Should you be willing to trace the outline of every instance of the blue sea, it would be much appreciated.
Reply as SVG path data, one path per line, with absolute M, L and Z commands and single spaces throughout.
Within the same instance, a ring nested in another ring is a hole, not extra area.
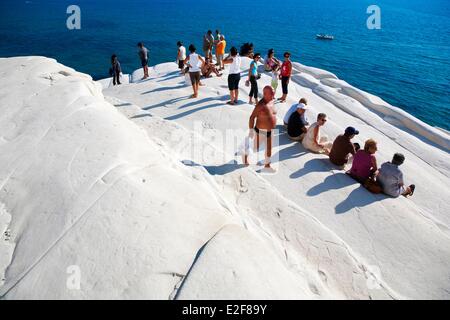
M 137 53 L 136 42 L 143 41 L 150 50 L 150 61 L 151 65 L 176 60 L 176 42 L 180 40 L 187 44 L 193 43 L 200 47 L 202 36 L 208 29 L 220 29 L 228 41 L 228 46 L 239 46 L 246 41 L 254 43 L 256 51 L 266 53 L 269 48 L 274 48 L 280 58 L 284 51 L 291 51 L 294 60 L 304 64 L 328 70 L 355 86 L 379 96 L 430 124 L 450 131 L 450 0 L 298 0 L 260 1 L 236 0 L 210 1 L 202 0 L 188 1 L 173 0 L 0 0 L 0 57 L 23 55 L 42 55 L 55 58 L 60 62 L 91 75 L 96 79 L 108 77 L 109 61 L 112 52 L 118 55 L 125 73 L 130 72 L 140 67 Z M 68 30 L 66 26 L 67 8 L 71 3 L 81 7 L 81 30 Z M 381 30 L 369 30 L 366 25 L 367 7 L 373 3 L 381 8 Z M 317 33 L 329 33 L 335 36 L 335 41 L 322 41 L 314 39 Z

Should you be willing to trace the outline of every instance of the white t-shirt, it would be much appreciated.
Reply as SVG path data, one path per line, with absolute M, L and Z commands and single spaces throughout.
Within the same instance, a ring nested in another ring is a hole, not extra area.
M 189 72 L 198 72 L 200 71 L 200 67 L 201 61 L 200 63 L 199 55 L 195 53 L 191 53 L 189 56 L 189 65 L 191 66 L 189 70 Z
M 238 54 L 237 56 L 233 57 L 233 62 L 230 66 L 229 74 L 240 74 L 241 72 L 241 68 L 240 70 L 241 64 L 241 58 Z
M 290 116 L 299 109 L 304 108 L 304 104 L 303 103 L 300 103 L 292 105 L 286 113 L 283 120 L 286 125 L 289 121 Z M 303 115 L 306 124 L 306 117 Z
M 180 46 L 179 49 L 179 51 L 181 56 L 181 60 L 185 60 L 186 58 L 186 48 L 184 46 Z

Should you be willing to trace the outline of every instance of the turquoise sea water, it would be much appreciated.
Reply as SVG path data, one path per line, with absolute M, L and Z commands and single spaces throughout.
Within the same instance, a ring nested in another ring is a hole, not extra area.
M 294 61 L 328 70 L 355 86 L 379 96 L 430 124 L 450 130 L 450 0 L 301 0 L 259 1 L 237 0 L 218 1 L 146 0 L 29 0 L 0 0 L 0 57 L 23 55 L 42 55 L 49 56 L 80 71 L 91 74 L 95 79 L 106 77 L 109 67 L 109 59 L 112 53 L 117 53 L 125 73 L 140 67 L 135 45 L 142 40 L 150 50 L 150 64 L 175 60 L 177 40 L 181 40 L 186 44 L 193 43 L 200 47 L 202 36 L 206 30 L 219 28 L 227 38 L 228 48 L 232 45 L 239 46 L 244 42 L 254 42 L 256 51 L 264 53 L 270 48 L 274 48 L 280 57 L 285 50 L 292 51 Z M 71 31 L 66 28 L 66 7 L 72 3 L 81 7 L 81 30 Z M 366 10 L 370 4 L 377 4 L 381 9 L 381 30 L 369 30 L 366 26 L 367 15 Z M 320 41 L 315 39 L 315 33 L 333 33 L 335 41 Z

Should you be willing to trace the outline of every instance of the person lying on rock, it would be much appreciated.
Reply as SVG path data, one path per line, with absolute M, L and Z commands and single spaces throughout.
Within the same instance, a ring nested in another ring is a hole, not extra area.
M 402 171 L 398 168 L 405 162 L 405 156 L 400 153 L 395 153 L 391 162 L 387 162 L 382 164 L 377 177 L 377 181 L 381 186 L 384 193 L 392 197 L 396 198 L 402 195 L 406 197 L 413 195 L 415 190 L 415 185 L 411 184 L 410 186 L 406 187 L 404 183 L 404 179 Z

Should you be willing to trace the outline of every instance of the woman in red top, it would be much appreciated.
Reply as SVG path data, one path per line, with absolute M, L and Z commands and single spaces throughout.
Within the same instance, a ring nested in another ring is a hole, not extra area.
M 282 82 L 282 89 L 283 93 L 282 97 L 277 100 L 279 100 L 283 103 L 286 101 L 288 93 L 288 85 L 291 77 L 292 71 L 292 64 L 290 60 L 290 56 L 291 56 L 289 52 L 284 53 L 284 59 L 285 59 L 281 67 L 281 71 L 280 78 Z

